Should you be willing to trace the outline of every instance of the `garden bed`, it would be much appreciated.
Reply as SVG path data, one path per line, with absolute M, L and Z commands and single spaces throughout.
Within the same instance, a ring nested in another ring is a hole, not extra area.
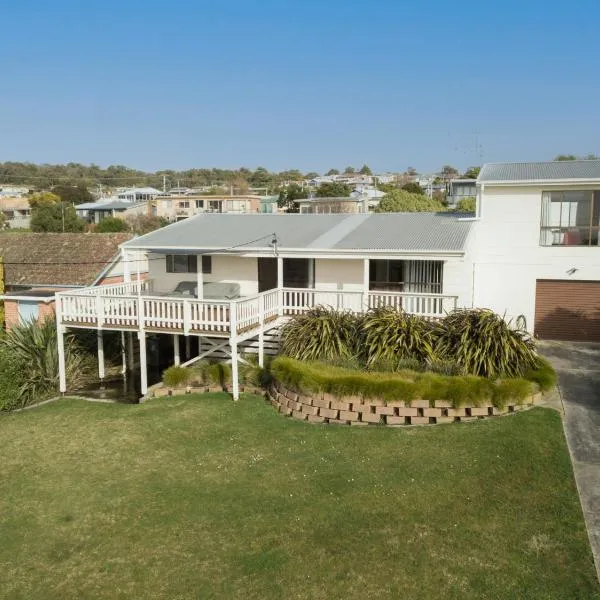
M 395 373 L 362 372 L 317 362 L 305 362 L 285 357 L 277 357 L 271 367 L 274 380 L 269 392 L 270 403 L 282 414 L 314 423 L 331 423 L 349 425 L 388 425 L 392 426 L 434 424 L 466 421 L 511 413 L 542 401 L 542 389 L 546 389 L 552 379 L 549 366 L 545 364 L 522 378 L 492 380 L 473 376 L 454 376 L 406 371 Z

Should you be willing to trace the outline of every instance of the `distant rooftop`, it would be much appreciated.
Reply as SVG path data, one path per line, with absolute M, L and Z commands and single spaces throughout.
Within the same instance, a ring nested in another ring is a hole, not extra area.
M 581 180 L 600 179 L 600 160 L 572 160 L 568 161 L 533 162 L 513 163 L 487 163 L 482 167 L 477 182 L 520 182 L 566 180 Z

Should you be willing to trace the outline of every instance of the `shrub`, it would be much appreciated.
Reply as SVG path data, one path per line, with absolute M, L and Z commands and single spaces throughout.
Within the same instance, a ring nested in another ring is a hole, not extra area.
M 502 379 L 497 381 L 494 387 L 494 393 L 492 399 L 493 405 L 503 410 L 510 401 L 515 401 L 519 404 L 523 404 L 526 398 L 532 394 L 532 383 L 524 379 Z
M 54 319 L 46 319 L 42 321 L 32 321 L 12 328 L 0 342 L 2 349 L 21 365 L 26 376 L 19 389 L 19 403 L 23 405 L 42 400 L 58 392 L 59 386 L 58 350 L 56 326 Z M 65 367 L 67 384 L 72 388 L 80 387 L 94 377 L 94 360 L 77 344 L 73 335 L 67 333 L 64 338 L 65 352 Z
M 129 231 L 130 228 L 127 222 L 120 218 L 116 217 L 106 217 L 97 225 L 94 231 L 97 233 L 105 233 L 124 232 Z
M 349 312 L 336 311 L 332 308 L 322 307 L 316 307 L 290 320 L 282 329 L 281 338 L 282 353 L 300 360 L 323 360 L 350 359 L 357 356 L 360 345 L 360 318 Z
M 557 375 L 550 363 L 546 360 L 540 357 L 538 360 L 538 364 L 536 368 L 530 369 L 524 373 L 524 378 L 537 384 L 541 391 L 547 391 L 553 388 L 557 382 Z
M 162 380 L 165 385 L 170 388 L 176 388 L 185 385 L 190 380 L 192 373 L 190 369 L 180 366 L 172 366 L 163 371 Z
M 537 366 L 538 360 L 533 341 L 525 330 L 506 321 L 500 316 L 488 309 L 464 309 L 454 311 L 442 320 L 439 326 L 435 349 L 437 356 L 445 360 L 454 360 L 460 367 L 463 373 L 491 377 L 519 377 L 529 370 Z
M 208 364 L 206 371 L 208 383 L 223 387 L 231 383 L 231 366 L 222 362 L 212 362 Z
M 398 311 L 391 307 L 373 309 L 368 312 L 363 321 L 364 337 L 364 351 L 366 359 L 366 363 L 369 368 L 383 360 L 390 364 L 393 370 L 397 370 L 401 361 L 409 359 L 421 363 L 432 357 L 435 340 L 435 328 L 429 321 L 417 316 Z
M 1 373 L 0 380 L 0 411 L 7 411 L 27 405 L 26 397 L 21 394 L 21 388 L 25 382 L 27 374 L 25 366 L 6 348 L 2 346 L 0 349 L 0 369 Z

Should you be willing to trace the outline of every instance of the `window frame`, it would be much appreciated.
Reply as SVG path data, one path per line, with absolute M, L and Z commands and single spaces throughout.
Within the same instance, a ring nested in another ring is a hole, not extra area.
M 166 273 L 197 273 L 197 255 L 193 254 L 166 254 L 165 265 Z M 175 259 L 187 259 L 184 266 L 182 263 L 178 266 Z

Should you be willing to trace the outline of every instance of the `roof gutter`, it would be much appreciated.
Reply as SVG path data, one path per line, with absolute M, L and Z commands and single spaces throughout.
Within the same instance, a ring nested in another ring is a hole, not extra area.
M 0 300 L 5 301 L 33 301 L 42 302 L 48 304 L 55 302 L 55 296 L 24 296 L 16 295 L 4 294 L 0 296 Z
M 586 179 L 546 179 L 524 180 L 477 180 L 477 185 L 506 186 L 534 186 L 547 185 L 558 186 L 567 184 L 580 185 L 600 185 L 600 178 L 588 178 Z

